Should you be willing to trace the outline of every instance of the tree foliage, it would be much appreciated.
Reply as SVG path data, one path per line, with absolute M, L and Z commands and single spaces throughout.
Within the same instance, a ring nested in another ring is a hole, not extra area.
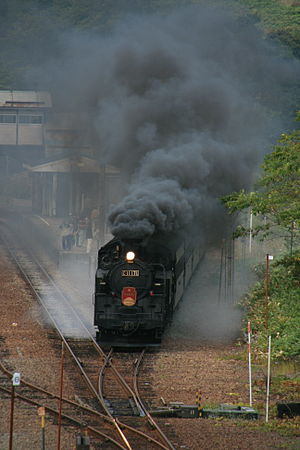
M 232 193 L 223 198 L 222 201 L 231 213 L 237 212 L 247 208 L 251 208 L 253 214 L 257 216 L 262 216 L 269 219 L 262 225 L 258 225 L 253 231 L 257 233 L 271 229 L 273 225 L 279 226 L 290 232 L 291 230 L 296 231 L 300 226 L 300 130 L 296 130 L 288 134 L 282 134 L 272 153 L 268 154 L 265 158 L 262 167 L 263 173 L 257 184 L 257 190 L 247 193 L 243 190 Z M 237 236 L 250 231 L 240 226 L 237 231 Z M 296 119 L 300 120 L 300 114 L 299 112 Z
M 300 5 L 299 1 L 285 0 L 237 0 L 238 3 L 249 8 L 250 13 L 256 17 L 259 20 L 260 26 L 265 32 L 265 33 L 273 38 L 278 40 L 290 48 L 296 57 L 300 57 Z
M 272 335 L 272 358 L 276 360 L 287 360 L 291 359 L 299 361 L 300 357 L 300 304 L 299 300 L 300 292 L 300 251 L 296 251 L 294 255 L 282 257 L 272 264 L 270 272 L 269 296 L 267 304 L 265 297 L 265 270 L 262 266 L 256 268 L 260 280 L 241 301 L 242 306 L 247 310 L 246 322 L 250 320 L 252 330 L 255 337 L 255 344 L 253 348 L 255 356 L 259 359 L 266 359 L 267 344 L 268 336 Z

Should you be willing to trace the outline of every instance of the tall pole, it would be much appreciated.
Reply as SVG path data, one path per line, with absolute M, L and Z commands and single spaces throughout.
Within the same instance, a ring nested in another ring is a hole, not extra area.
M 249 376 L 249 403 L 252 408 L 252 380 L 251 361 L 251 334 L 250 323 L 248 320 L 248 358 Z
M 100 246 L 104 245 L 105 240 L 105 236 L 106 214 L 106 207 L 107 209 L 106 200 L 106 168 L 105 166 L 101 166 L 99 172 L 99 195 L 98 199 L 99 217 L 99 234 Z
M 224 245 L 225 241 L 223 238 L 222 243 L 221 250 L 220 265 L 219 282 L 219 289 L 218 298 L 218 302 L 219 304 L 221 300 L 222 288 L 222 277 L 223 273 L 224 255 Z
M 9 450 L 12 450 L 13 434 L 14 411 L 15 389 L 15 386 L 20 386 L 20 374 L 19 372 L 15 372 L 13 375 L 12 380 L 11 403 L 10 422 L 10 427 L 9 446 Z
M 13 436 L 13 430 L 14 412 L 14 407 L 15 391 L 15 387 L 13 384 L 11 394 L 11 402 L 10 421 L 10 429 L 9 446 L 9 450 L 12 450 Z
M 268 329 L 268 324 L 269 306 L 268 308 L 269 300 L 269 254 L 266 254 L 266 262 L 265 281 L 265 328 Z
M 249 232 L 249 254 L 251 254 L 252 250 L 252 234 L 253 218 L 253 214 L 251 209 L 250 213 L 250 217 Z
M 268 422 L 269 412 L 269 404 L 270 386 L 270 370 L 271 352 L 271 336 L 269 336 L 268 341 L 268 360 L 267 379 L 267 387 L 266 406 L 266 422 Z
M 273 256 L 268 254 L 266 254 L 266 262 L 265 281 L 265 328 L 268 329 L 269 321 L 269 293 L 270 275 L 270 261 L 273 260 Z
M 57 450 L 60 450 L 61 438 L 61 429 L 62 409 L 62 401 L 63 389 L 63 385 L 64 359 L 64 343 L 62 340 L 61 359 L 61 363 L 60 382 L 60 389 L 59 408 L 58 427 L 58 435 Z
M 233 238 L 231 241 L 231 280 L 231 303 L 233 303 L 234 299 L 234 295 L 235 271 L 235 242 Z

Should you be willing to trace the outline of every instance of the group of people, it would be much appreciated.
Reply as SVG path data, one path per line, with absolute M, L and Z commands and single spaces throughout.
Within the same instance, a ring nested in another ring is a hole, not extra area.
M 74 216 L 71 214 L 66 218 L 60 226 L 61 234 L 61 242 L 63 250 L 71 250 L 74 246 L 78 247 L 82 247 L 87 246 L 86 251 L 90 253 L 92 241 L 94 238 L 98 240 L 99 230 L 99 225 L 98 221 L 99 217 L 98 210 L 93 210 L 89 216 L 86 214 L 82 215 L 79 217 Z

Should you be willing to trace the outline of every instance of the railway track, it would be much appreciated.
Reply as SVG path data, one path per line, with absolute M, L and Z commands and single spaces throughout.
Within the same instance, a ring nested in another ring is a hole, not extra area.
M 147 411 L 145 404 L 141 400 L 138 390 L 138 371 L 145 354 L 144 350 L 139 356 L 126 354 L 117 354 L 112 351 L 107 354 L 99 347 L 94 338 L 92 329 L 86 326 L 69 299 L 59 287 L 48 273 L 32 251 L 7 228 L 5 224 L 1 224 L 2 233 L 5 237 L 5 245 L 27 282 L 38 299 L 53 326 L 53 340 L 58 347 L 61 341 L 62 350 L 61 357 L 66 370 L 73 375 L 74 381 L 80 394 L 78 402 L 73 402 L 61 396 L 59 400 L 53 393 L 46 391 L 24 380 L 22 384 L 25 392 L 18 393 L 20 399 L 30 404 L 45 406 L 48 413 L 81 428 L 84 426 L 95 438 L 101 441 L 106 440 L 106 448 L 125 448 L 129 449 L 152 448 L 174 449 L 172 444 Z M 1 365 L 2 377 L 10 378 L 13 373 Z M 8 395 L 10 389 L 1 382 L 1 390 Z M 63 406 L 62 412 L 57 409 L 57 401 Z M 83 418 L 80 422 L 77 415 Z M 106 391 L 110 385 L 110 392 Z M 131 372 L 131 383 L 129 378 Z

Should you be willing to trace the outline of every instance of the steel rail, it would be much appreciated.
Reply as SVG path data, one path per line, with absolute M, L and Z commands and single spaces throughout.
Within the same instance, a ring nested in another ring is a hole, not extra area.
M 15 254 L 12 249 L 6 246 L 22 274 L 25 278 L 34 293 L 37 297 L 44 308 L 49 318 L 54 326 L 60 337 L 62 341 L 70 353 L 78 367 L 86 382 L 89 388 L 101 404 L 101 400 L 96 390 L 92 384 L 89 378 L 83 369 L 80 362 L 72 350 L 61 330 L 57 322 L 49 310 L 41 295 L 35 288 L 31 280 L 23 268 Z M 125 444 L 127 449 L 132 450 L 132 449 L 128 441 L 121 428 L 122 424 L 118 423 L 114 418 L 112 422 L 118 433 Z M 36 259 L 34 255 L 26 249 L 26 253 L 31 253 L 32 258 L 39 268 L 41 267 L 40 263 Z M 54 280 L 49 277 L 46 271 L 42 268 L 43 273 L 50 279 L 53 286 L 58 290 Z M 61 291 L 60 294 L 65 300 L 65 297 Z
M 58 333 L 61 339 L 75 361 L 89 388 L 101 404 L 102 404 L 101 398 L 83 369 L 80 362 L 72 350 L 55 319 L 52 315 L 39 292 L 36 290 L 31 280 L 23 268 L 11 247 L 9 247 L 4 243 L 3 239 L 1 239 L 8 249 L 15 262 L 34 293 L 38 298 L 45 310 L 48 316 Z M 127 429 L 162 447 L 161 443 L 157 442 L 151 437 L 123 423 L 118 419 L 111 416 L 112 423 L 115 427 L 121 438 L 126 446 L 127 449 L 132 450 L 132 449 L 127 439 L 122 430 L 123 429 Z M 39 262 L 33 253 L 26 248 L 25 252 L 29 253 L 34 262 L 51 282 L 52 285 L 66 301 L 67 299 L 63 293 L 52 278 Z M 110 361 L 109 363 L 116 376 L 122 381 L 122 385 L 130 392 L 135 400 L 137 406 L 140 411 L 143 409 L 138 401 L 136 401 L 136 397 L 134 393 L 120 374 Z M 106 356 L 102 349 L 101 349 L 72 306 L 70 305 L 75 315 L 89 335 L 99 354 L 106 359 Z
M 53 408 L 37 402 L 25 396 L 15 392 L 15 397 L 18 398 L 27 403 L 37 407 L 43 406 L 47 411 L 53 414 L 58 416 L 60 413 Z M 119 443 L 114 439 L 108 435 L 100 431 L 95 428 L 88 425 L 83 426 L 92 433 L 105 439 L 109 441 L 121 449 L 126 450 L 126 447 L 125 447 Z M 80 421 L 66 414 L 62 414 L 62 418 L 63 418 L 72 422 L 79 427 L 82 427 L 83 425 Z M 7 393 L 7 394 L 11 394 L 11 390 L 0 386 L 0 390 Z
M 41 295 L 34 286 L 32 281 L 20 263 L 18 259 L 15 254 L 11 248 L 6 246 L 22 274 L 31 288 L 34 293 L 37 297 L 44 308 L 48 316 L 55 328 L 64 344 L 74 360 L 86 382 L 88 387 L 91 391 L 93 395 L 97 398 L 101 405 L 101 399 L 93 385 L 90 380 L 88 376 L 83 369 L 80 362 L 72 350 L 61 330 L 57 322 L 49 310 Z M 63 293 L 57 288 L 56 284 L 52 278 L 48 274 L 40 264 L 32 253 L 26 248 L 23 252 L 25 251 L 30 254 L 30 255 L 33 260 L 51 282 L 52 286 L 59 292 L 60 291 L 60 295 L 66 300 L 66 298 Z M 115 418 L 112 418 L 112 423 L 126 446 L 127 450 L 132 450 L 127 438 L 126 437 L 121 428 L 123 424 L 117 422 Z M 77 318 L 81 321 L 77 314 Z
M 113 419 L 109 416 L 103 414 L 87 406 L 82 405 L 78 403 L 63 397 L 63 402 L 79 408 L 87 412 L 97 416 L 109 424 L 113 423 L 115 419 Z M 23 378 L 21 381 L 21 385 L 27 386 L 51 397 L 51 399 L 55 399 L 59 400 L 60 396 L 52 393 L 40 387 L 28 382 Z M 135 429 L 129 425 L 118 421 L 119 425 L 123 428 L 135 433 L 140 436 L 145 438 L 150 441 L 160 446 L 162 445 L 154 439 L 149 437 L 139 430 Z M 9 371 L 5 368 L 0 361 L 0 368 L 8 377 L 12 378 L 13 373 Z M 168 450 L 165 446 L 161 448 Z M 3 391 L 5 388 L 0 387 Z
M 144 348 L 136 362 L 135 366 L 134 375 L 134 391 L 137 398 L 142 407 L 149 422 L 152 427 L 156 429 L 160 436 L 168 447 L 166 448 L 173 450 L 175 450 L 175 448 L 155 421 L 154 421 L 152 417 L 148 411 L 141 398 L 138 387 L 138 373 L 146 351 Z
M 113 349 L 111 349 L 106 357 L 106 358 L 99 372 L 98 381 L 98 389 L 99 395 L 101 399 L 101 403 L 107 414 L 107 415 L 111 416 L 111 413 L 107 405 L 106 404 L 104 396 L 103 382 L 104 378 L 104 372 L 107 366 L 107 364 L 110 358 L 113 351 Z
M 83 322 L 77 312 L 67 298 L 55 281 L 51 276 L 40 263 L 34 254 L 26 246 L 26 250 L 30 255 L 31 257 L 55 289 L 59 294 L 67 303 L 69 308 L 73 313 L 91 341 L 93 345 L 96 350 L 102 357 L 106 362 L 107 355 L 98 344 L 93 336 L 90 331 Z M 40 301 L 47 313 L 54 326 L 59 332 L 62 339 L 64 339 L 64 336 L 54 318 L 51 313 L 48 309 L 43 299 L 36 290 L 27 276 L 25 272 L 21 267 L 17 259 L 13 253 L 13 258 L 20 269 L 33 290 L 34 294 L 37 295 Z M 135 403 L 138 410 L 142 413 L 141 407 L 135 396 L 135 394 L 126 381 L 113 365 L 110 359 L 109 363 L 111 368 L 115 375 L 119 380 L 124 389 L 131 395 Z M 77 364 L 81 371 L 81 365 L 78 360 Z M 10 251 L 11 254 L 11 248 Z
M 101 369 L 99 373 L 98 384 L 98 390 L 99 394 L 103 400 L 103 404 L 108 414 L 109 410 L 105 403 L 103 391 L 103 387 L 104 373 L 108 365 L 109 365 L 115 376 L 118 380 L 121 385 L 124 389 L 134 401 L 137 408 L 139 412 L 141 417 L 145 417 L 145 413 L 139 401 L 134 392 L 128 384 L 124 378 L 119 372 L 113 365 L 111 361 L 113 353 L 113 348 L 111 348 L 109 352 L 106 356 L 105 360 Z
M 160 436 L 162 437 L 164 441 L 168 443 L 168 448 L 163 444 L 155 439 L 149 436 L 147 439 L 157 446 L 165 450 L 171 450 L 169 449 L 175 450 L 173 446 L 169 447 L 169 442 L 167 438 L 163 436 L 163 432 L 159 428 L 145 408 L 144 406 L 136 394 L 135 394 L 130 387 L 130 390 L 133 394 L 138 404 L 140 409 L 143 413 L 143 417 L 147 417 L 147 418 L 150 423 L 155 429 L 159 431 Z M 107 356 L 102 368 L 99 374 L 99 394 L 103 400 L 103 404 L 109 416 L 113 417 L 111 413 L 105 403 L 103 390 L 103 386 L 104 372 L 107 367 L 110 363 L 111 358 L 113 353 L 113 349 L 111 349 Z M 141 354 L 143 356 L 145 352 L 145 348 Z M 143 436 L 148 436 L 141 432 Z M 135 379 L 137 376 L 135 374 Z M 151 420 L 149 420 L 150 416 Z
M 60 328 L 55 319 L 52 315 L 42 297 L 37 291 L 34 286 L 31 280 L 21 266 L 16 258 L 14 259 L 26 280 L 44 308 L 47 313 L 49 318 L 53 324 L 61 339 L 64 344 L 71 355 L 76 364 L 85 380 L 89 388 L 92 393 L 98 400 L 101 405 L 101 399 L 88 376 L 84 370 L 78 358 L 77 358 L 67 340 L 63 334 Z M 133 450 L 129 443 L 121 428 L 120 424 L 113 418 L 112 424 L 114 425 L 121 438 L 125 444 L 128 450 Z
M 105 421 L 109 423 L 111 423 L 111 422 L 110 418 L 103 414 L 89 407 L 76 402 L 65 397 L 63 397 L 62 400 L 63 402 L 83 410 L 92 414 L 96 415 Z M 33 384 L 23 379 L 22 377 L 21 384 L 37 391 L 50 397 L 50 399 L 54 399 L 59 400 L 60 396 L 49 391 L 39 386 Z M 0 370 L 11 379 L 13 375 L 13 373 L 6 369 L 0 360 Z

